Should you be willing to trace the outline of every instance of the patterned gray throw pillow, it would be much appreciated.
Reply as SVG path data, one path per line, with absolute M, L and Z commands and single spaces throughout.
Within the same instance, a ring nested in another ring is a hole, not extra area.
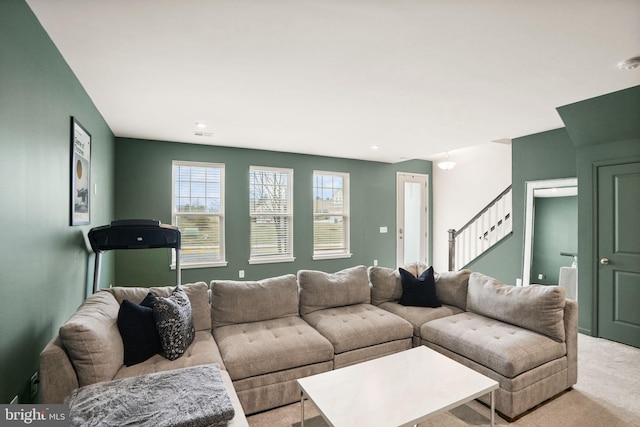
M 175 360 L 182 356 L 186 350 L 193 341 L 195 336 L 195 330 L 193 325 L 191 305 L 187 295 L 179 284 L 169 297 L 157 297 L 156 301 L 153 306 L 153 315 L 160 338 L 162 347 L 162 356 L 170 360 Z

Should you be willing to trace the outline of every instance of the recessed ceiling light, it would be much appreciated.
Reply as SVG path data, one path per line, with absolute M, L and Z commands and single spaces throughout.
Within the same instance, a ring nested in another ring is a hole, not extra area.
M 206 123 L 198 122 L 196 122 L 195 125 L 198 129 L 205 129 L 207 127 Z
M 637 57 L 630 58 L 626 60 L 622 61 L 617 64 L 618 68 L 628 70 L 634 69 L 639 67 L 640 65 L 640 56 L 635 56 Z
M 380 146 L 378 145 L 372 145 L 371 148 L 372 150 L 376 150 L 380 149 Z

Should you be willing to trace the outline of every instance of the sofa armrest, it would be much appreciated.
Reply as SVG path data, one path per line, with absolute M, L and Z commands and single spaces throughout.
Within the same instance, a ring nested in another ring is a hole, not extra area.
M 567 383 L 567 389 L 577 383 L 577 377 L 578 365 L 577 361 L 578 357 L 577 353 L 578 351 L 578 303 L 574 300 L 567 299 L 564 309 L 564 316 L 565 338 L 567 353 L 568 370 Z
M 40 354 L 40 379 L 41 399 L 42 403 L 58 404 L 62 404 L 67 396 L 75 389 L 79 387 L 78 379 L 77 375 L 62 343 L 59 336 L 55 336 L 47 345 Z

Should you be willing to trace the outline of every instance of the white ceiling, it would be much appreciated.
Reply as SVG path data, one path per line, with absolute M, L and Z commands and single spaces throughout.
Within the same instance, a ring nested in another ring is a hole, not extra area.
M 273 150 L 392 162 L 409 158 L 436 159 L 459 148 L 531 134 L 564 126 L 554 108 L 640 84 L 640 69 L 619 71 L 617 62 L 640 54 L 640 1 L 636 0 L 271 0 L 26 0 L 116 135 L 115 136 Z M 205 122 L 211 137 L 194 136 L 195 122 Z

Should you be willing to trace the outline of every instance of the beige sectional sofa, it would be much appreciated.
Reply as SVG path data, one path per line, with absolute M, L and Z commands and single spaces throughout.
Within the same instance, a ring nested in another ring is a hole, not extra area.
M 563 288 L 537 286 L 518 288 L 501 284 L 485 276 L 465 270 L 439 274 L 435 284 L 442 308 L 402 306 L 398 303 L 403 288 L 397 270 L 358 266 L 332 274 L 309 270 L 259 281 L 213 280 L 208 287 L 205 283 L 182 285 L 192 305 L 195 340 L 182 357 L 172 361 L 156 355 L 141 363 L 128 367 L 123 365 L 123 346 L 116 321 L 120 304 L 125 299 L 139 303 L 149 291 L 161 296 L 168 296 L 174 287 L 146 288 L 113 288 L 100 291 L 88 298 L 41 353 L 41 399 L 43 403 L 60 403 L 76 388 L 97 382 L 216 362 L 223 370 L 223 378 L 236 408 L 236 419 L 229 425 L 247 425 L 244 415 L 270 409 L 297 401 L 299 397 L 296 379 L 400 351 L 419 345 L 426 345 L 498 381 L 496 409 L 507 417 L 515 417 L 575 384 L 577 377 L 577 303 L 564 299 Z M 412 273 L 419 275 L 421 268 L 414 264 Z

